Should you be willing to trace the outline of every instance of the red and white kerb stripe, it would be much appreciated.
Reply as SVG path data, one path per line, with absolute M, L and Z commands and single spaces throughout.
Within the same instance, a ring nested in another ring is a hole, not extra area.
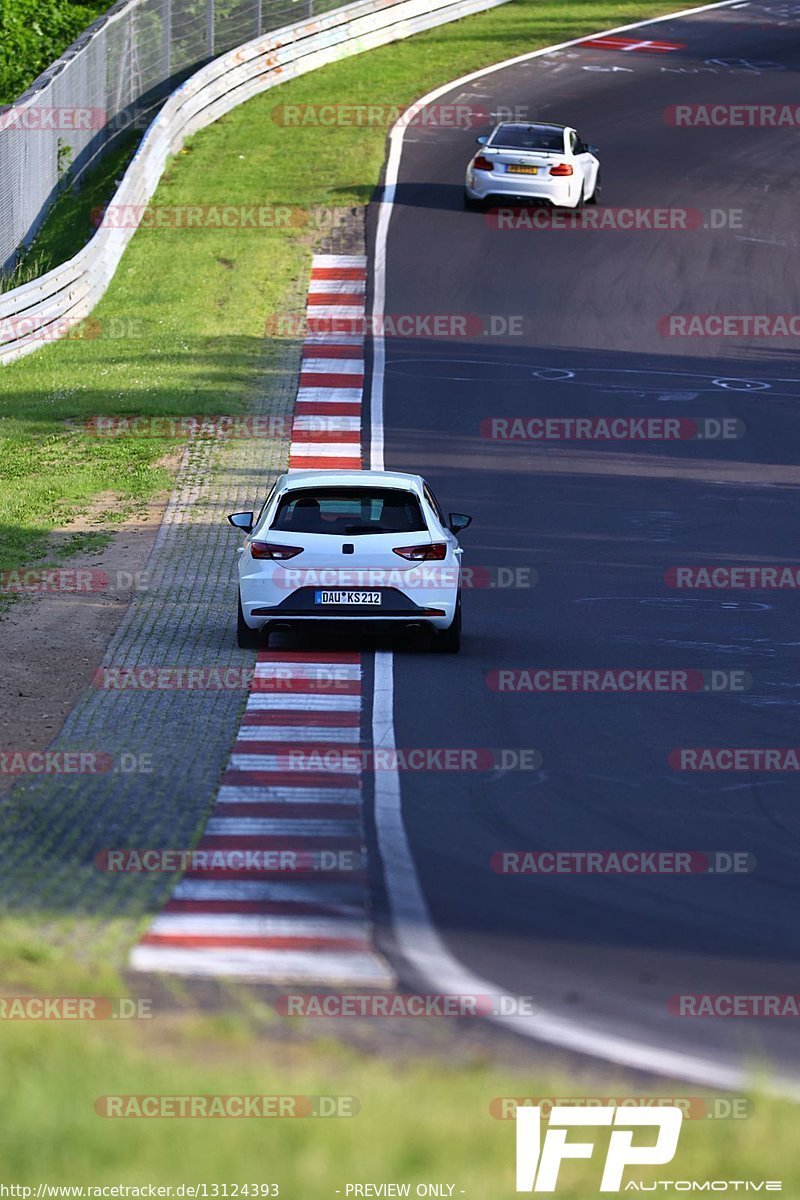
M 664 53 L 677 51 L 685 48 L 684 44 L 650 39 L 634 38 L 628 38 L 616 36 L 604 36 L 588 39 L 579 44 L 583 45 L 626 52 L 645 52 Z
M 289 469 L 331 468 L 360 469 L 362 465 L 362 401 L 364 377 L 364 345 L 366 258 L 362 256 L 316 255 L 313 261 L 307 308 L 309 327 L 324 332 L 310 332 L 305 339 L 289 461 Z M 337 332 L 337 328 L 354 330 L 345 334 Z
M 392 972 L 372 944 L 363 824 L 361 755 L 355 754 L 342 766 L 342 748 L 360 748 L 363 722 L 362 667 L 360 653 L 261 650 L 246 709 L 215 806 L 198 850 L 288 851 L 285 868 L 245 869 L 239 871 L 189 870 L 132 955 L 134 969 L 203 977 L 225 976 L 271 982 L 310 981 L 380 987 L 392 986 Z M 361 467 L 361 400 L 363 380 L 363 339 L 344 342 L 311 338 L 306 342 L 290 459 L 291 468 Z M 310 307 L 364 312 L 364 257 L 326 255 L 313 258 Z M 331 437 L 312 441 L 308 417 L 329 414 Z M 324 765 L 327 749 L 340 752 L 333 757 L 334 767 Z

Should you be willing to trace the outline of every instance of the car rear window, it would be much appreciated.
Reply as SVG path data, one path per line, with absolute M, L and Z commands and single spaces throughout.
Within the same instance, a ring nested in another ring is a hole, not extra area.
M 517 149 L 549 151 L 562 153 L 564 149 L 564 134 L 562 130 L 550 129 L 533 127 L 529 128 L 504 128 L 500 127 L 491 140 L 491 147 L 505 149 Z
M 296 490 L 288 492 L 280 501 L 271 529 L 294 533 L 328 533 L 338 536 L 357 536 L 380 533 L 408 533 L 425 531 L 426 527 L 417 498 L 410 492 L 396 489 L 336 488 L 309 490 Z

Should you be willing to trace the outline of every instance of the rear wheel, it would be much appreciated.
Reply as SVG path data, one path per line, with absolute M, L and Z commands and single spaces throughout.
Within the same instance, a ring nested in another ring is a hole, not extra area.
M 460 649 L 462 620 L 461 605 L 461 599 L 459 595 L 457 602 L 453 621 L 448 629 L 434 632 L 432 643 L 432 649 L 437 652 L 444 653 L 458 653 Z
M 478 199 L 472 197 L 465 191 L 463 195 L 463 205 L 466 210 L 471 211 L 482 211 L 485 207 L 485 201 Z
M 241 597 L 239 594 L 237 609 L 237 644 L 240 649 L 257 649 L 261 643 L 261 638 L 260 631 L 251 629 L 245 622 L 241 601 Z
M 598 203 L 599 201 L 601 189 L 601 177 L 599 169 L 598 171 L 594 190 L 592 194 L 586 201 L 586 203 L 594 205 Z

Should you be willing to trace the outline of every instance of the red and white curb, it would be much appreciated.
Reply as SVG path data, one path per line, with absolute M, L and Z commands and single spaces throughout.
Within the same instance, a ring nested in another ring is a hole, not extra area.
M 686 48 L 684 44 L 646 39 L 635 39 L 611 36 L 598 36 L 578 43 L 581 45 L 624 52 L 637 51 L 664 53 L 678 51 Z
M 313 260 L 307 307 L 308 327 L 331 331 L 309 333 L 304 342 L 300 384 L 297 397 L 289 463 L 290 469 L 330 468 L 335 469 L 360 469 L 362 465 L 362 402 L 364 378 L 364 349 L 366 262 L 365 256 L 316 255 Z M 336 326 L 357 331 L 344 334 L 336 332 Z
M 168 903 L 133 952 L 130 965 L 137 970 L 202 977 L 219 976 L 274 982 L 302 981 L 382 987 L 393 985 L 391 969 L 373 947 L 364 838 L 360 755 L 343 760 L 343 749 L 360 750 L 362 733 L 362 665 L 359 653 L 261 651 L 244 715 L 215 806 L 197 851 L 240 851 L 242 870 L 189 869 L 182 878 Z M 344 342 L 333 333 L 311 337 L 305 343 L 290 455 L 290 468 L 361 468 L 361 401 L 363 386 L 363 335 Z M 360 256 L 319 255 L 313 261 L 308 311 L 315 316 L 355 317 L 363 330 L 366 259 Z M 326 752 L 333 752 L 334 767 L 325 766 Z

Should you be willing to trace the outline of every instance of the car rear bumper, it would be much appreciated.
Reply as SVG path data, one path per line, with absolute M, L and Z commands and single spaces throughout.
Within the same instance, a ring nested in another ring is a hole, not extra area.
M 437 629 L 447 629 L 453 621 L 457 599 L 457 589 L 426 591 L 412 595 L 395 588 L 379 587 L 370 590 L 381 593 L 381 603 L 377 605 L 320 605 L 315 602 L 316 587 L 304 587 L 283 596 L 277 604 L 274 597 L 260 595 L 252 589 L 242 589 L 241 598 L 245 623 L 252 629 L 256 630 L 270 624 L 293 624 L 302 622 L 383 625 L 424 624 Z
M 554 178 L 547 175 L 535 176 L 524 176 L 510 175 L 497 171 L 488 172 L 470 171 L 467 175 L 465 187 L 468 196 L 474 200 L 485 200 L 491 197 L 504 198 L 511 200 L 546 200 L 557 206 L 570 207 L 577 203 L 580 187 L 580 177 Z

